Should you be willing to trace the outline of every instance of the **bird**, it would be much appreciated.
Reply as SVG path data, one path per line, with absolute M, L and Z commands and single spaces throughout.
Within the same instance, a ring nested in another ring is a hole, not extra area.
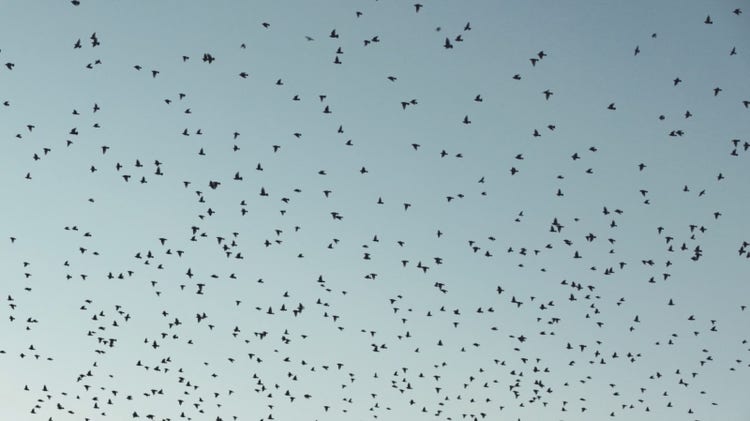
M 750 140 L 742 136 L 742 117 L 750 107 L 737 66 L 741 9 L 712 10 L 703 27 L 691 7 L 652 8 L 648 20 L 631 3 L 618 4 L 617 36 L 603 36 L 594 25 L 556 25 L 525 2 L 502 10 L 474 2 L 446 8 L 437 3 L 393 4 L 377 0 L 347 11 L 322 2 L 306 8 L 297 2 L 258 9 L 249 22 L 239 9 L 219 7 L 175 15 L 89 3 L 56 16 L 36 13 L 25 3 L 3 11 L 17 28 L 37 28 L 39 39 L 5 37 L 1 72 L 8 81 L 0 116 L 6 137 L 1 154 L 5 243 L 0 264 L 7 279 L 0 371 L 11 373 L 2 383 L 15 393 L 2 409 L 44 419 L 276 419 L 302 411 L 308 419 L 413 419 L 415 414 L 450 420 L 528 419 L 541 411 L 559 419 L 660 419 L 689 414 L 692 420 L 743 412 L 742 388 L 728 383 L 747 377 L 746 339 L 735 326 L 748 314 L 740 280 L 750 257 L 750 238 L 743 236 L 744 195 Z M 613 9 L 572 5 L 554 10 L 557 21 L 610 23 Z M 701 69 L 702 78 L 680 79 L 686 69 Z M 493 27 L 466 16 L 498 17 Z M 702 305 L 707 294 L 723 305 Z M 682 21 L 660 30 L 658 22 Z

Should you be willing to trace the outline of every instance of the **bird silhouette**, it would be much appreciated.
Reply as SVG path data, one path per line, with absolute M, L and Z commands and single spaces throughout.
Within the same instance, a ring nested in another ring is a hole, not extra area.
M 741 70 L 743 13 L 739 8 L 696 10 L 674 2 L 645 14 L 634 4 L 540 8 L 522 2 L 501 10 L 487 2 L 394 4 L 377 0 L 358 6 L 295 2 L 259 8 L 248 26 L 244 9 L 185 5 L 183 14 L 89 3 L 51 15 L 22 2 L 4 11 L 2 116 L 2 228 L 7 239 L 0 252 L 5 302 L 0 361 L 6 398 L 0 408 L 1 419 L 161 420 L 324 419 L 604 419 L 720 419 L 743 412 L 747 359 L 745 266 L 750 260 L 750 240 L 744 233 L 750 140 L 743 137 L 744 114 L 750 107 Z M 23 28 L 34 28 L 37 37 L 21 36 Z M 610 36 L 595 28 L 610 23 Z

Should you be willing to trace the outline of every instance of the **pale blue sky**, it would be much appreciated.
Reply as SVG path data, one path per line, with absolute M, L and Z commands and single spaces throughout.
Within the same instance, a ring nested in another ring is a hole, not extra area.
M 5 1 L 0 4 L 0 103 L 0 169 L 0 295 L 6 302 L 0 339 L 0 419 L 41 420 L 155 419 L 248 420 L 472 419 L 569 420 L 681 420 L 748 420 L 750 309 L 749 267 L 750 215 L 750 109 L 748 3 L 744 2 L 426 1 L 417 13 L 413 3 L 394 1 L 139 1 Z M 554 220 L 564 227 L 551 233 Z

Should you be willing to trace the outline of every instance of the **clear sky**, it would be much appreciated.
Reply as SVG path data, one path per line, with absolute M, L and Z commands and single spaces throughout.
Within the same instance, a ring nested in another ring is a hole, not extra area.
M 750 5 L 745 1 L 429 1 L 419 4 L 392 0 L 332 1 L 36 1 L 2 0 L 0 8 L 0 298 L 5 301 L 0 322 L 0 419 L 5 420 L 461 420 L 750 420 L 747 391 L 750 386 L 750 187 Z

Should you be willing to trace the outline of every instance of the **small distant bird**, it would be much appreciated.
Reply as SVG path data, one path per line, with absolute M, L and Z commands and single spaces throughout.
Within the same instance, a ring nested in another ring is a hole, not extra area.
M 445 40 L 444 45 L 443 45 L 445 49 L 452 49 L 453 47 L 453 46 L 450 41 L 450 39 L 446 37 Z
M 545 95 L 545 99 L 548 100 L 554 93 L 548 89 L 542 92 Z
M 710 15 L 708 15 L 705 20 L 704 23 L 707 24 L 713 24 L 713 20 L 712 22 Z
M 415 11 L 418 13 L 423 6 L 422 4 L 416 3 L 415 5 L 414 3 Z

